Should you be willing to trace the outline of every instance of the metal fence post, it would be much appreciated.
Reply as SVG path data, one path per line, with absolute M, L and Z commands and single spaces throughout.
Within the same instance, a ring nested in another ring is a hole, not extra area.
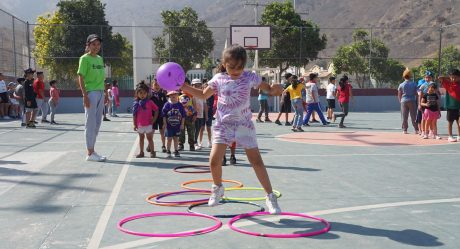
M 26 35 L 26 39 L 28 55 L 28 67 L 31 68 L 31 57 L 30 40 L 30 35 L 29 22 L 26 22 L 26 29 L 27 27 Z
M 442 53 L 442 39 L 443 27 L 441 26 L 439 30 L 439 42 L 438 59 L 438 76 L 441 76 L 441 69 Z
M 16 17 L 12 16 L 12 25 L 13 37 L 12 42 L 13 40 L 13 52 L 12 50 L 13 56 L 13 63 L 14 67 L 13 71 L 16 78 L 17 75 L 17 65 L 16 54 L 16 50 L 15 29 L 15 24 L 14 20 L 15 18 Z

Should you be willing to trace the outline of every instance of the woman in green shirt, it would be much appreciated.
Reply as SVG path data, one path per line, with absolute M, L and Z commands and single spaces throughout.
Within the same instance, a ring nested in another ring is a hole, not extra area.
M 86 118 L 85 127 L 85 133 L 87 152 L 86 161 L 96 161 L 101 162 L 106 160 L 106 157 L 97 154 L 94 149 L 97 135 L 99 131 L 102 120 L 103 110 L 105 105 L 108 101 L 108 97 L 104 86 L 105 72 L 103 60 L 98 54 L 101 47 L 102 40 L 98 35 L 92 34 L 87 37 L 85 54 L 80 57 L 78 72 L 77 71 L 79 86 L 82 92 Z

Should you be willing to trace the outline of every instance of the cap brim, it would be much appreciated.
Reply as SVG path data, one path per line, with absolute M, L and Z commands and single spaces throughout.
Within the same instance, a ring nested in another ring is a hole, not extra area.
M 95 42 L 93 41 L 100 40 L 98 41 L 102 42 L 102 39 L 100 38 L 93 38 L 89 40 L 88 43 Z

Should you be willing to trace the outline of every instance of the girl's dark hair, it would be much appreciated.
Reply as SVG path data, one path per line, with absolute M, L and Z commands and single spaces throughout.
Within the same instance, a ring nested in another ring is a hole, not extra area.
M 50 86 L 52 86 L 58 82 L 55 80 L 51 80 L 49 83 Z
M 135 96 L 134 96 L 137 101 L 138 99 L 138 93 L 141 91 L 146 91 L 144 92 L 149 93 L 149 87 L 143 82 L 141 82 L 136 85 L 135 94 Z
M 241 46 L 237 44 L 235 44 L 225 49 L 222 54 L 222 57 L 220 65 L 219 64 L 218 69 L 221 73 L 226 72 L 226 69 L 224 64 L 230 61 L 231 60 L 237 63 L 239 68 L 244 68 L 245 65 L 247 60 L 247 54 L 245 49 Z
M 292 75 L 291 73 L 286 73 L 284 76 L 286 80 L 290 78 Z
M 345 87 L 348 79 L 349 78 L 345 76 L 341 78 L 339 82 L 339 85 L 342 90 L 344 90 Z
M 291 82 L 292 86 L 292 89 L 296 89 L 299 83 L 298 78 L 296 75 L 292 75 L 292 84 Z

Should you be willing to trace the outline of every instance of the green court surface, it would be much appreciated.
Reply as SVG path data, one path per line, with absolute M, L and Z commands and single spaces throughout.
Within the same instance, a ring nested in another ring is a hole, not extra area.
M 43 248 L 228 248 L 295 248 L 332 249 L 379 248 L 383 249 L 430 248 L 460 248 L 460 143 L 448 143 L 446 137 L 446 123 L 443 118 L 438 124 L 443 140 L 423 140 L 413 134 L 405 135 L 400 131 L 400 113 L 350 113 L 345 124 L 349 127 L 341 130 L 334 125 L 323 127 L 317 123 L 305 128 L 306 132 L 291 134 L 290 127 L 267 123 L 256 123 L 259 147 L 274 188 L 282 193 L 279 203 L 283 211 L 310 214 L 330 221 L 331 229 L 328 233 L 312 237 L 289 239 L 258 237 L 238 233 L 228 228 L 228 218 L 220 218 L 224 225 L 218 230 L 207 234 L 178 238 L 154 238 L 134 236 L 120 232 L 117 228 L 118 221 L 125 217 L 141 213 L 158 212 L 186 212 L 187 207 L 156 206 L 146 202 L 146 197 L 155 193 L 184 190 L 179 186 L 185 181 L 210 178 L 210 174 L 181 174 L 172 171 L 174 167 L 184 165 L 208 165 L 209 148 L 195 152 L 183 151 L 180 158 L 166 159 L 164 153 L 159 152 L 160 140 L 156 134 L 155 141 L 158 158 L 133 158 L 138 151 L 137 136 L 133 130 L 131 117 L 128 113 L 103 123 L 96 146 L 98 153 L 109 157 L 105 163 L 85 162 L 84 114 L 60 114 L 55 117 L 60 126 L 38 125 L 37 129 L 18 128 L 19 122 L 0 122 L 0 248 L 10 249 Z M 248 230 L 264 233 L 300 233 L 323 228 L 317 222 L 285 216 L 266 216 L 238 221 L 235 225 Z M 199 229 L 214 225 L 212 221 L 195 217 L 156 217 L 126 223 L 126 228 L 142 232 L 171 233 Z M 245 187 L 261 187 L 242 150 L 237 149 L 237 165 L 223 167 L 224 179 L 235 180 L 243 183 Z M 198 212 L 210 214 L 231 214 L 251 212 L 258 207 L 242 204 L 230 203 L 211 208 L 204 206 L 194 208 Z M 233 191 L 226 194 L 233 197 L 253 197 L 264 196 L 262 191 Z M 165 198 L 165 200 L 201 199 L 207 196 L 190 194 Z M 210 183 L 195 183 L 193 187 L 210 188 Z M 265 206 L 264 201 L 256 201 L 260 206 Z

